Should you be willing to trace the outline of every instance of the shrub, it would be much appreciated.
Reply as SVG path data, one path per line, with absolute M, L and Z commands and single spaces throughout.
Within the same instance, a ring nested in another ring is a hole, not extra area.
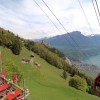
M 71 86 L 77 89 L 82 91 L 86 91 L 87 87 L 87 85 L 86 80 L 76 75 L 74 77 L 70 79 L 69 84 Z
M 19 39 L 17 38 L 15 38 L 13 42 L 12 49 L 11 47 L 12 52 L 16 55 L 19 55 L 21 51 L 22 47 L 22 45 Z
M 67 78 L 67 74 L 65 69 L 63 72 L 63 78 L 66 79 Z
M 13 80 L 14 72 L 16 72 L 18 77 L 18 83 L 22 82 L 23 76 L 23 74 L 22 73 L 14 63 L 12 60 L 8 59 L 4 62 L 3 63 L 3 67 L 4 65 L 3 69 L 6 69 L 7 76 L 8 80 L 9 78 Z

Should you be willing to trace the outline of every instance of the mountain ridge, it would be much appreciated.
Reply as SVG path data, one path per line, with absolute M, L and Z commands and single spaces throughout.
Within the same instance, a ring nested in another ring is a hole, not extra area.
M 89 55 L 87 56 L 91 56 L 98 55 L 99 51 L 100 46 L 99 48 L 100 40 L 100 35 L 88 36 L 83 35 L 80 31 L 74 31 L 66 34 L 54 36 L 54 37 L 47 38 L 43 39 L 45 40 L 41 39 L 37 41 L 42 41 L 42 40 L 49 43 L 54 47 L 60 50 L 61 51 L 67 56 L 71 59 L 73 60 L 77 59 L 78 61 L 77 57 L 73 57 L 73 55 L 74 55 L 78 56 L 76 55 L 79 54 L 79 49 L 81 49 L 81 51 L 87 54 Z M 80 59 L 84 59 L 84 57 L 80 58 Z M 81 56 L 82 56 L 82 55 L 78 55 Z

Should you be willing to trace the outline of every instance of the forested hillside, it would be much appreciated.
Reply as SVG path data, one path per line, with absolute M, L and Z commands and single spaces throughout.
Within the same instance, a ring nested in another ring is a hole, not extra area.
M 66 72 L 69 73 L 69 74 L 72 78 L 68 82 L 70 86 L 82 91 L 93 94 L 97 95 L 93 89 L 93 79 L 92 79 L 84 74 L 84 73 L 80 71 L 72 65 L 69 64 L 65 59 L 65 57 L 63 53 L 62 53 L 58 50 L 54 48 L 49 47 L 51 46 L 45 45 L 45 44 L 41 42 L 42 43 L 35 42 L 28 40 L 23 39 L 18 36 L 15 36 L 12 32 L 8 31 L 5 30 L 1 28 L 0 31 L 0 45 L 6 49 L 6 48 L 10 49 L 10 50 L 15 56 L 19 56 L 23 49 L 24 48 L 25 48 L 31 52 L 33 52 L 40 56 L 40 57 L 53 66 L 59 69 L 62 69 L 63 70 L 63 74 L 60 76 L 65 79 L 67 78 L 67 76 Z M 11 66 L 10 64 L 9 66 Z M 74 83 L 73 81 L 74 79 Z M 6 69 L 6 66 L 5 67 Z

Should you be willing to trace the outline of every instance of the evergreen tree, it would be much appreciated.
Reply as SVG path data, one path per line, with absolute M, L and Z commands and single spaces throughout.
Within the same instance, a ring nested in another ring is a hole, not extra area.
M 67 78 L 67 74 L 65 69 L 63 72 L 63 78 L 66 79 Z
M 12 52 L 17 55 L 19 55 L 21 51 L 21 47 L 22 49 L 21 44 L 21 43 L 19 39 L 17 38 L 15 38 L 13 42 L 12 48 Z

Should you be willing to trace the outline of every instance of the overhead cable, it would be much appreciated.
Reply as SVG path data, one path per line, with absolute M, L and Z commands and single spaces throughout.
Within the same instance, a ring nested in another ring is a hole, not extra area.
M 47 14 L 42 8 L 36 1 L 37 0 L 33 0 L 42 11 L 51 22 L 59 32 L 63 34 L 63 38 L 64 36 L 65 40 L 67 40 L 67 41 L 73 48 L 74 46 L 76 50 L 77 52 L 77 50 L 76 46 L 75 46 L 69 41 L 65 35 L 65 33 L 64 35 L 62 31 L 60 31 L 60 30 L 57 26 Z M 79 53 L 80 53 L 80 52 L 79 51 Z
M 93 6 L 96 16 L 99 26 L 100 28 L 100 23 L 98 15 L 96 9 L 95 5 L 93 0 L 92 1 Z
M 86 54 L 82 52 L 80 47 L 78 44 L 73 38 L 70 34 L 71 33 L 68 33 L 67 29 L 66 29 L 57 17 L 50 8 L 46 3 L 44 0 L 42 0 L 43 2 L 46 6 L 56 19 L 62 27 L 70 37 L 72 40 L 76 45 L 79 49 L 78 49 L 80 53 L 81 51 L 81 54 L 85 55 Z

